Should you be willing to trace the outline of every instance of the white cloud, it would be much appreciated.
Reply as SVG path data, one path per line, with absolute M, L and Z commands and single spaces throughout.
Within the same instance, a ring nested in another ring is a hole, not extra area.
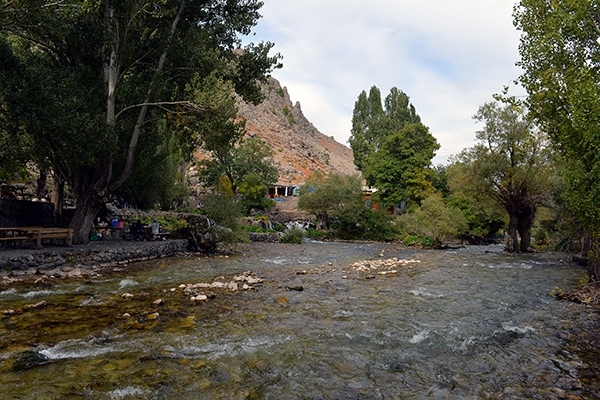
M 510 0 L 422 0 L 418 2 L 402 0 L 375 0 L 368 2 L 357 0 L 266 0 L 261 12 L 263 16 L 255 30 L 256 35 L 248 40 L 267 40 L 275 43 L 274 51 L 282 53 L 284 68 L 272 74 L 288 89 L 293 101 L 299 101 L 306 116 L 319 130 L 345 144 L 350 134 L 352 111 L 358 94 L 374 85 L 378 86 L 385 97 L 394 86 L 408 94 L 422 119 L 442 146 L 434 162 L 444 162 L 449 155 L 473 145 L 476 127 L 471 117 L 484 102 L 518 77 L 519 71 L 514 65 L 518 58 L 518 33 L 512 25 L 512 9 L 514 2 Z

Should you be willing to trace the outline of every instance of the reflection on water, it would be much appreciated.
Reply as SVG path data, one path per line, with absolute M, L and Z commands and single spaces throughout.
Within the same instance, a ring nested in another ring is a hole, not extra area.
M 163 399 L 432 399 L 493 398 L 509 399 L 600 398 L 598 320 L 598 309 L 562 302 L 547 295 L 553 287 L 572 288 L 584 273 L 552 254 L 506 255 L 499 246 L 473 247 L 451 251 L 403 251 L 392 245 L 333 243 L 312 243 L 301 245 L 253 246 L 245 254 L 228 258 L 171 259 L 136 265 L 126 273 L 96 280 L 61 282 L 51 286 L 10 289 L 0 292 L 1 309 L 20 309 L 24 311 L 0 318 L 0 398 Z M 216 298 L 205 302 L 191 302 L 178 287 L 182 283 L 211 282 L 220 276 L 228 279 L 249 269 L 265 280 L 256 290 L 234 292 L 215 289 Z M 420 260 L 387 275 L 357 271 L 347 266 L 357 260 L 391 258 Z M 44 307 L 24 309 L 29 303 L 46 300 Z M 127 291 L 133 298 L 120 297 Z M 153 303 L 163 298 L 163 306 Z

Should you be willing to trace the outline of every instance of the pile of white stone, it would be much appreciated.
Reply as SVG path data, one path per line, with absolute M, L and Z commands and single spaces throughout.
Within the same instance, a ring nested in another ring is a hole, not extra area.
M 380 260 L 362 260 L 348 265 L 347 269 L 362 273 L 376 273 L 379 275 L 397 274 L 399 269 L 403 268 L 412 269 L 412 264 L 421 262 L 415 259 L 400 259 L 396 257 Z
M 258 277 L 251 271 L 247 271 L 242 274 L 234 277 L 230 281 L 226 281 L 225 277 L 220 277 L 211 283 L 191 283 L 178 285 L 178 288 L 171 288 L 170 291 L 173 292 L 180 290 L 193 302 L 200 302 L 216 296 L 213 292 L 203 292 L 202 289 L 221 289 L 235 292 L 239 290 L 251 290 L 255 288 L 254 285 L 264 282 L 264 280 Z

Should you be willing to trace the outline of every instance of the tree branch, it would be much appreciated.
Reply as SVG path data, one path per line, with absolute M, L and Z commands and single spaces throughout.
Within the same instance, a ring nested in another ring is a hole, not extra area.
M 196 109 L 200 109 L 199 106 L 189 101 L 177 101 L 175 102 L 149 102 L 132 105 L 125 108 L 120 111 L 115 115 L 115 120 L 118 120 L 119 116 L 125 112 L 129 110 L 141 107 L 159 106 L 160 107 L 165 106 L 176 105 L 180 105 L 185 106 L 188 108 Z
M 130 139 L 130 143 L 127 152 L 125 163 L 123 170 L 120 174 L 109 186 L 109 191 L 114 191 L 124 183 L 128 179 L 131 174 L 135 154 L 142 127 L 145 121 L 149 106 L 152 102 L 150 100 L 152 93 L 152 88 L 150 87 L 147 93 L 146 99 L 141 107 L 139 115 L 132 135 Z M 186 1 L 182 0 L 177 13 L 172 23 L 168 42 L 159 60 L 156 70 L 157 73 L 163 70 L 169 48 L 169 45 L 175 33 L 184 11 L 186 7 Z

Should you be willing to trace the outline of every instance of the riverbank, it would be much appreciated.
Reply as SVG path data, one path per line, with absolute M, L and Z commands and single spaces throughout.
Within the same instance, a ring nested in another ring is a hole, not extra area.
M 187 246 L 187 240 L 148 241 L 105 241 L 91 242 L 84 245 L 62 246 L 54 246 L 42 249 L 33 248 L 7 249 L 0 249 L 0 284 L 3 285 L 43 277 L 51 277 L 55 278 L 93 276 L 105 271 L 123 267 L 130 263 L 172 256 L 186 252 Z

